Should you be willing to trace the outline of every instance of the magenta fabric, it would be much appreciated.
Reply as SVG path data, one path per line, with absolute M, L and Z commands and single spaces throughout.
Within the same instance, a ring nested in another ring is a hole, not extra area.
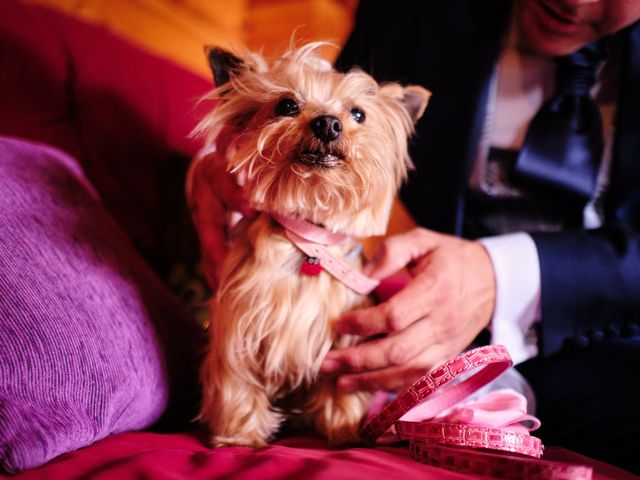
M 184 417 L 192 415 L 197 404 L 195 374 L 198 330 L 185 315 L 181 306 L 149 269 L 126 236 L 102 205 L 96 192 L 71 157 L 54 148 L 0 136 L 0 470 L 12 472 L 36 466 L 61 454 L 89 444 L 112 433 L 145 428 L 157 421 L 169 405 Z
M 128 433 L 112 436 L 89 447 L 65 455 L 40 468 L 10 478 L 17 480 L 73 479 L 90 478 L 94 480 L 112 479 L 131 480 L 145 478 L 157 480 L 170 479 L 201 479 L 270 480 L 293 479 L 319 480 L 364 479 L 404 480 L 412 479 L 431 480 L 457 480 L 478 478 L 420 464 L 409 457 L 407 445 L 402 444 L 384 447 L 329 450 L 319 438 L 295 437 L 279 441 L 269 447 L 253 450 L 249 448 L 239 447 L 210 450 L 205 445 L 203 436 L 191 433 L 177 434 Z M 637 477 L 611 466 L 591 460 L 563 449 L 549 448 L 545 455 L 548 460 L 569 461 L 594 466 L 594 480 L 629 480 Z

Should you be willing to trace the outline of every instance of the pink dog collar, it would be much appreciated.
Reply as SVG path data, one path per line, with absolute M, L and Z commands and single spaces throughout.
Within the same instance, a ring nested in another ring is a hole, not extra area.
M 325 270 L 352 290 L 362 295 L 367 295 L 378 286 L 379 281 L 368 277 L 356 270 L 345 260 L 332 254 L 326 247 L 332 245 L 336 245 L 348 241 L 351 237 L 343 234 L 331 232 L 323 228 L 306 221 L 274 213 L 270 215 L 285 229 L 285 233 L 292 243 L 307 255 L 319 259 L 320 263 Z

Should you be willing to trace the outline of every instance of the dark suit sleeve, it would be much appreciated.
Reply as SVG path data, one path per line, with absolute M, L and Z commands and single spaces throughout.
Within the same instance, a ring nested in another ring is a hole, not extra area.
M 547 356 L 558 351 L 567 343 L 586 344 L 599 338 L 633 334 L 637 328 L 637 322 L 640 315 L 640 231 L 637 219 L 640 214 L 640 203 L 635 210 L 635 217 L 596 230 L 553 233 L 537 233 L 532 235 L 537 247 L 540 261 L 541 283 L 542 321 L 540 325 L 540 339 L 541 355 Z

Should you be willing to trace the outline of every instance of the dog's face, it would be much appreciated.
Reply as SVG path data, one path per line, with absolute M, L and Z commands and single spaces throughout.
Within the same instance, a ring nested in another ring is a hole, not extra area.
M 256 209 L 296 216 L 337 231 L 357 236 L 379 235 L 385 231 L 393 198 L 410 165 L 407 149 L 407 138 L 412 132 L 414 123 L 424 110 L 430 93 L 420 87 L 405 87 L 395 84 L 379 85 L 367 74 L 355 70 L 345 74 L 336 72 L 313 54 L 318 45 L 312 44 L 270 61 L 250 53 L 242 59 L 216 49 L 209 52 L 218 88 L 212 94 L 220 102 L 198 127 L 213 140 L 225 126 L 235 138 L 227 152 L 228 168 L 245 180 L 251 204 Z

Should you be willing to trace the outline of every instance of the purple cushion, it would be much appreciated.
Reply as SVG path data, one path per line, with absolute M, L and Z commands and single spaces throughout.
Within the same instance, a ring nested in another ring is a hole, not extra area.
M 74 159 L 54 148 L 0 136 L 0 469 L 12 472 L 39 465 L 60 454 L 87 445 L 112 433 L 145 428 L 157 421 L 170 405 L 187 416 L 193 414 L 184 405 L 194 406 L 196 331 L 179 305 L 143 261 L 125 234 L 111 217 Z

